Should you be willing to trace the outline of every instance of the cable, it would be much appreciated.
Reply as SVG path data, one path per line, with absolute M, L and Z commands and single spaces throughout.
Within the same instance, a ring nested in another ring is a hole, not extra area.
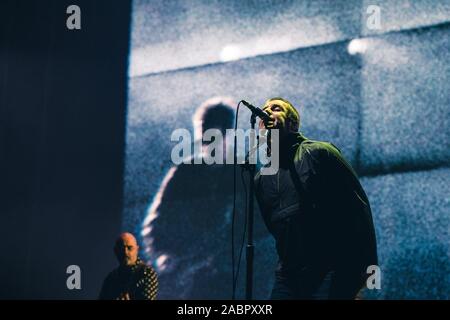
M 234 150 L 233 173 L 233 207 L 232 212 L 231 241 L 232 275 L 232 300 L 235 300 L 236 287 L 235 284 L 235 266 L 234 243 L 234 229 L 236 210 L 236 177 L 237 155 L 237 138 L 236 134 L 238 121 L 239 109 L 241 104 L 241 100 L 237 106 L 234 130 Z
M 244 170 L 245 169 L 241 168 L 241 180 L 244 187 L 245 205 L 245 213 L 244 218 L 245 216 L 244 228 L 241 245 L 240 249 L 239 254 L 237 269 L 234 281 L 234 286 L 236 289 L 237 285 L 239 276 L 241 257 L 242 259 L 242 254 L 244 246 L 246 233 L 247 229 L 247 225 L 248 205 L 248 199 L 247 188 L 244 177 Z

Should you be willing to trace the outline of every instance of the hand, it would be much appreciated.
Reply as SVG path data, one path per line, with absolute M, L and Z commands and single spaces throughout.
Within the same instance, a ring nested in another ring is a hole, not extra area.
M 278 123 L 277 119 L 272 117 L 270 118 L 274 119 L 266 122 L 268 123 L 263 123 L 265 122 L 261 120 L 259 123 L 259 129 L 275 129 L 277 127 Z
M 124 292 L 126 293 L 122 293 L 117 299 L 118 300 L 131 300 L 129 294 L 130 293 Z

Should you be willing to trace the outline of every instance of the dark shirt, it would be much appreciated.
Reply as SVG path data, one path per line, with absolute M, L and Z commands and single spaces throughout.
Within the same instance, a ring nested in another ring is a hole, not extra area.
M 111 271 L 104 281 L 99 298 L 101 300 L 118 300 L 123 294 L 128 293 L 131 300 L 155 300 L 156 298 L 158 286 L 158 281 L 156 272 L 149 266 L 148 266 L 138 259 L 137 263 L 130 267 L 121 266 Z

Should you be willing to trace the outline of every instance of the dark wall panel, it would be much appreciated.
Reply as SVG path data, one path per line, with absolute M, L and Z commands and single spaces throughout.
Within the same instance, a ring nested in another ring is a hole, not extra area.
M 112 250 L 114 238 L 120 229 L 127 64 L 129 38 L 130 2 L 125 0 L 113 5 L 106 1 L 10 1 L 1 3 L 7 16 L 2 22 L 4 33 L 1 44 L 2 75 L 1 90 L 1 170 L 2 199 L 1 210 L 2 228 L 6 236 L 2 244 L 2 258 L 0 298 L 96 298 L 104 275 L 115 265 Z M 66 267 L 72 264 L 80 265 L 82 277 L 82 290 L 68 290 L 66 286 Z M 66 7 L 76 3 L 81 9 L 81 30 L 69 31 L 66 27 Z

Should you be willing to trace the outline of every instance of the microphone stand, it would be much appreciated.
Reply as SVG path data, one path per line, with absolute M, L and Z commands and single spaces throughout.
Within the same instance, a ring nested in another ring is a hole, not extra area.
M 251 127 L 249 152 L 248 152 L 246 157 L 245 162 L 242 166 L 249 174 L 248 197 L 248 207 L 246 219 L 247 223 L 247 235 L 246 258 L 246 296 L 245 294 L 247 300 L 252 300 L 253 288 L 253 270 L 254 250 L 253 235 L 254 213 L 254 178 L 256 170 L 256 164 L 251 164 L 249 160 L 250 156 L 250 152 L 255 149 L 254 148 L 253 144 L 255 140 L 255 133 L 256 115 L 252 113 L 250 121 Z

